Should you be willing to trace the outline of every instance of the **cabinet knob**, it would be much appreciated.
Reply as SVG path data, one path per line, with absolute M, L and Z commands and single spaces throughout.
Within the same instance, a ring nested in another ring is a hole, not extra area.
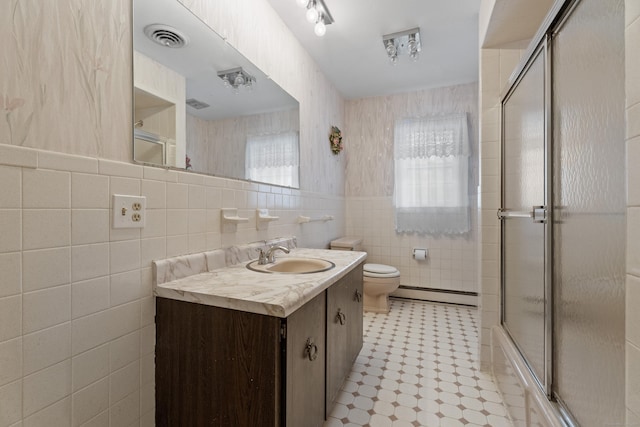
M 354 297 L 355 301 L 360 302 L 361 302 L 362 298 L 362 293 L 358 290 L 356 290 L 355 293 Z
M 336 315 L 336 321 L 340 323 L 342 325 L 344 325 L 346 321 L 346 315 L 340 310 L 342 309 L 338 309 L 338 311 Z
M 307 356 L 310 361 L 314 361 L 317 359 L 318 353 L 318 348 L 316 344 L 312 341 L 312 338 L 308 338 L 306 342 L 305 351 L 306 356 Z

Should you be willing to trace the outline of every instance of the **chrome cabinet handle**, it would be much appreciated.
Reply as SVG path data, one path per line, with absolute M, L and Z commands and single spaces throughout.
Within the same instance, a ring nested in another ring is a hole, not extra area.
M 306 342 L 305 349 L 305 353 L 308 358 L 310 361 L 314 361 L 317 359 L 318 353 L 318 348 L 316 344 L 312 341 L 312 338 L 308 338 Z
M 336 321 L 337 321 L 342 325 L 344 325 L 346 322 L 346 315 L 340 310 L 342 309 L 338 309 L 338 311 L 336 315 Z
M 362 298 L 362 293 L 358 290 L 356 290 L 355 293 L 354 297 L 355 301 L 360 302 L 361 302 Z

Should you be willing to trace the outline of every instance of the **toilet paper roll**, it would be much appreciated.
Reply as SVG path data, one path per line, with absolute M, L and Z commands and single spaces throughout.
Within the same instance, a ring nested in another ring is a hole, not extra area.
M 427 254 L 427 250 L 423 249 L 415 249 L 414 252 L 414 259 L 418 261 L 421 261 L 426 260 Z

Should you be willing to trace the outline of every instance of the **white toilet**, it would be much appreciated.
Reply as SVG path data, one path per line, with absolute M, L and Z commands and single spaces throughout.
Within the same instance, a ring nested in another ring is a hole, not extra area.
M 381 264 L 366 263 L 363 268 L 363 282 L 364 304 L 364 310 L 369 312 L 384 313 L 389 313 L 389 304 L 388 300 L 389 294 L 396 290 L 399 286 L 400 282 L 400 272 L 394 267 Z M 331 241 L 331 249 L 336 250 L 361 250 L 361 245 L 362 239 L 353 237 L 345 237 Z

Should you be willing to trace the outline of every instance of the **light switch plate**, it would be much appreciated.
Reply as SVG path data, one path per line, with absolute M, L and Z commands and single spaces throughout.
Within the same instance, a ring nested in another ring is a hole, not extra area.
M 146 216 L 146 197 L 142 196 L 134 196 L 113 194 L 113 209 L 112 207 L 113 228 L 142 228 L 145 226 Z

